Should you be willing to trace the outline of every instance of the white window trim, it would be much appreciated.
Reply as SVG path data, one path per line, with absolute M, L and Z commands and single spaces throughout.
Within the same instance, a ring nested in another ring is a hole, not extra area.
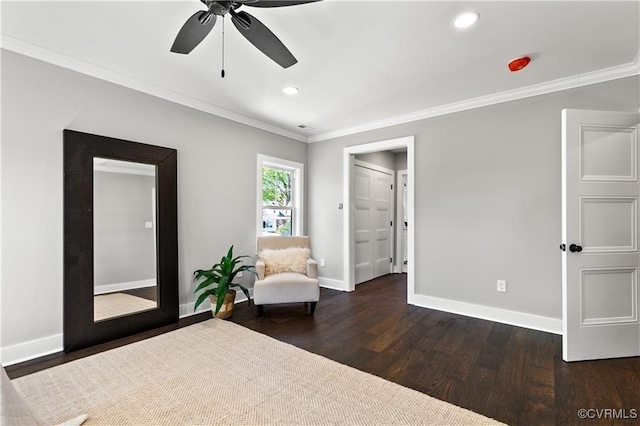
M 303 222 L 304 218 L 303 210 L 304 172 L 304 164 L 289 160 L 258 154 L 257 157 L 257 174 L 256 172 L 257 203 L 256 236 L 263 236 L 262 221 L 262 211 L 263 207 L 262 196 L 262 167 L 272 167 L 292 171 L 294 180 L 293 189 L 293 196 L 294 226 L 292 230 L 292 235 L 300 236 L 303 235 L 304 226 Z

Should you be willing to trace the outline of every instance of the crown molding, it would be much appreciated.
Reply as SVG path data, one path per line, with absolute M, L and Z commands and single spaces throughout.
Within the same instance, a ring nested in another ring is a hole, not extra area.
M 198 99 L 187 96 L 157 85 L 146 82 L 70 56 L 61 53 L 2 33 L 0 48 L 65 68 L 147 94 L 239 123 L 266 131 L 303 142 L 308 142 L 307 136 L 298 134 L 281 128 L 243 115 L 203 101 Z
M 640 50 L 631 63 L 576 75 L 547 82 L 461 101 L 387 118 L 340 130 L 307 136 L 296 133 L 176 92 L 108 69 L 2 33 L 0 48 L 65 68 L 128 88 L 242 124 L 303 142 L 312 143 L 412 122 L 444 115 L 512 101 L 637 75 L 640 75 Z
M 310 136 L 308 142 L 312 143 L 340 137 L 393 126 L 449 114 L 478 108 L 575 88 L 637 75 L 640 75 L 640 50 L 632 63 L 626 64 L 572 76 L 516 89 L 470 99 L 388 118 L 345 129 Z

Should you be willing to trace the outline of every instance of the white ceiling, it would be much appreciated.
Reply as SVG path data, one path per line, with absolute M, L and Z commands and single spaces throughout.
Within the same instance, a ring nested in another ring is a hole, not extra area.
M 569 2 L 371 1 L 329 0 L 286 8 L 243 8 L 267 25 L 296 56 L 300 63 L 284 70 L 247 42 L 226 18 L 225 68 L 227 78 L 221 79 L 221 19 L 206 39 L 188 56 L 168 51 L 177 33 L 188 17 L 205 8 L 198 0 L 166 1 L 139 1 L 1 2 L 2 47 L 67 67 L 196 108 L 304 141 L 313 141 L 498 101 L 639 73 L 640 10 L 638 1 Z M 459 12 L 476 10 L 482 15 L 476 27 L 463 31 L 455 30 L 450 23 Z M 523 54 L 534 58 L 528 68 L 514 74 L 507 71 L 507 61 Z M 302 92 L 292 97 L 280 92 L 285 85 L 298 86 Z M 312 126 L 315 130 L 300 130 L 299 124 Z

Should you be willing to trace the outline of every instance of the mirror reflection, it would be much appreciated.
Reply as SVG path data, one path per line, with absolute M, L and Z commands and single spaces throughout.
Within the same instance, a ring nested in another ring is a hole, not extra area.
M 156 227 L 156 169 L 154 165 L 115 160 L 95 157 L 93 167 L 94 189 L 94 322 L 151 309 L 157 308 Z

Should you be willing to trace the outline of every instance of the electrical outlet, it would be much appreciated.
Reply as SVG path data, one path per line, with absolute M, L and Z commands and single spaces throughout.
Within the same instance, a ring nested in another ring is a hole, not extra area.
M 238 272 L 236 276 L 236 277 L 241 278 L 242 278 L 243 274 L 243 272 Z
M 320 265 L 321 267 L 325 267 L 326 265 L 325 260 L 326 259 L 322 258 L 320 260 Z
M 498 280 L 497 283 L 497 291 L 499 292 L 503 292 L 503 293 L 507 291 L 507 282 L 504 280 Z

